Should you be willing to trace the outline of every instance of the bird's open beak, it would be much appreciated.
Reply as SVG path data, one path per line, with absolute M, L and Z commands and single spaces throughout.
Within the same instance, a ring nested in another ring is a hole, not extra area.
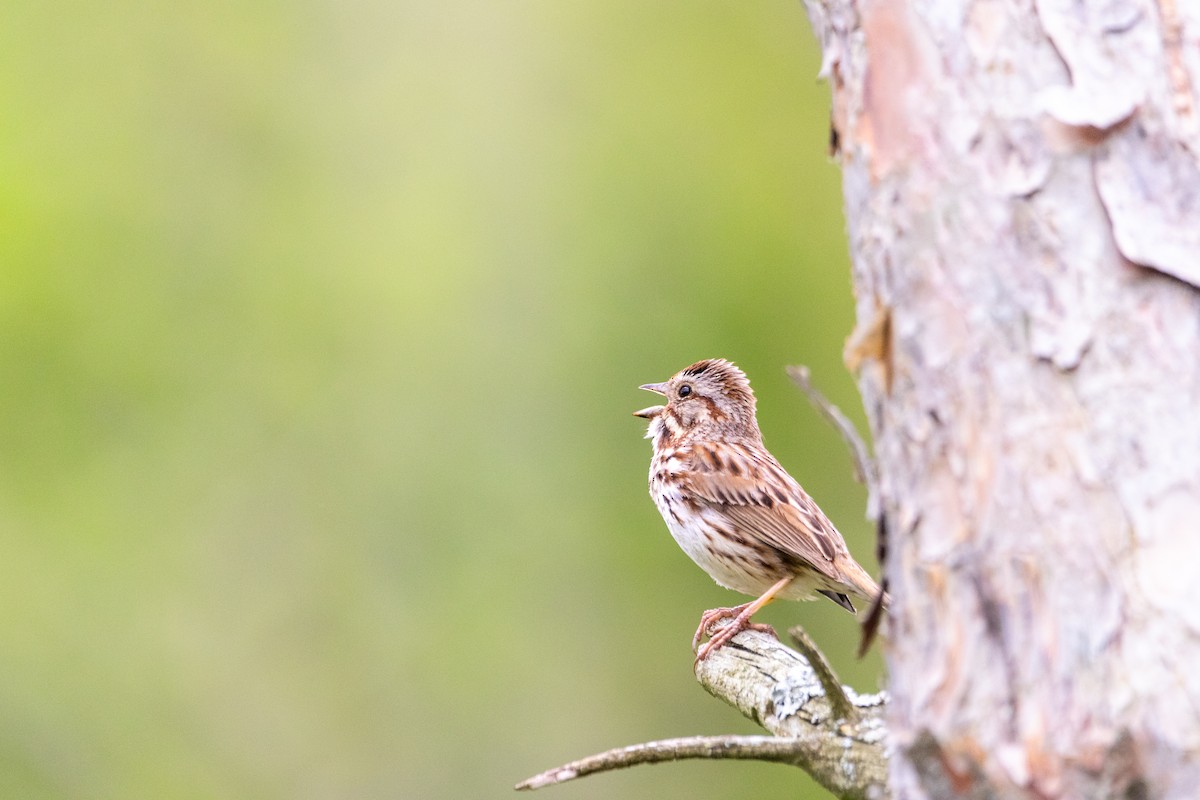
M 638 411 L 632 412 L 634 416 L 651 419 L 662 413 L 665 407 L 660 405 L 649 407 Z M 654 392 L 661 395 L 666 395 L 666 382 L 654 384 L 646 384 L 639 387 L 640 389 Z

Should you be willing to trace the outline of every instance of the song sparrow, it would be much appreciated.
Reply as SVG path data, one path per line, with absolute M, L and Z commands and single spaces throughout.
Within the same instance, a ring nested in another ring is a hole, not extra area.
M 719 585 L 758 598 L 740 606 L 707 610 L 693 639 L 693 651 L 714 621 L 732 617 L 732 622 L 715 633 L 698 653 L 698 662 L 746 628 L 774 630 L 750 623 L 751 615 L 775 599 L 811 600 L 819 593 L 854 614 L 851 596 L 870 601 L 877 597 L 880 588 L 850 554 L 842 536 L 806 492 L 765 448 L 755 415 L 756 401 L 744 372 L 724 359 L 709 359 L 692 364 L 665 382 L 639 387 L 666 396 L 667 404 L 644 409 L 633 413 L 650 421 L 646 437 L 654 442 L 649 477 L 650 492 L 674 539 Z

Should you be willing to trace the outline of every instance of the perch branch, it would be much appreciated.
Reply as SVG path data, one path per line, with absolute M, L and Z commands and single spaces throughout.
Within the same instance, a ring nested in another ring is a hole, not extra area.
M 887 784 L 888 734 L 884 716 L 887 694 L 861 695 L 839 685 L 838 693 L 852 712 L 838 711 L 820 675 L 805 657 L 766 634 L 749 629 L 696 665 L 696 678 L 708 692 L 730 704 L 774 735 L 697 737 L 651 742 L 601 753 L 541 774 L 516 785 L 518 789 L 538 788 L 597 772 L 640 764 L 687 758 L 745 758 L 772 761 L 801 767 L 830 792 L 844 800 L 887 800 L 891 794 Z M 825 664 L 826 679 L 837 685 L 837 679 Z M 820 663 L 825 660 L 813 646 Z
M 884 800 L 890 796 L 888 785 L 888 734 L 885 718 L 887 694 L 861 695 L 844 686 L 842 692 L 854 709 L 855 721 L 836 713 L 819 677 L 806 658 L 769 635 L 746 630 L 697 665 L 695 674 L 703 687 L 775 735 L 794 741 L 797 753 L 796 763 L 833 794 L 846 800 Z

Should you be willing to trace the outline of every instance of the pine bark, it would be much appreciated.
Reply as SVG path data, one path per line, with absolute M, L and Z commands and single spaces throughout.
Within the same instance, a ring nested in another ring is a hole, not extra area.
M 858 321 L 845 355 L 857 373 L 876 445 L 882 507 L 891 528 L 885 567 L 892 597 L 886 652 L 890 676 L 891 786 L 895 798 L 1196 798 L 1200 792 L 1200 378 L 1200 3 L 1177 0 L 808 0 L 809 14 L 823 47 L 850 230 Z

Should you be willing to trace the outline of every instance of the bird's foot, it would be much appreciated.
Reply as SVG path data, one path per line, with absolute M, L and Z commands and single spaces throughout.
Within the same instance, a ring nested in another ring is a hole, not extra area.
M 692 651 L 696 654 L 702 639 L 710 634 L 710 627 L 716 622 L 722 619 L 734 618 L 746 609 L 750 604 L 749 602 L 738 606 L 718 608 L 705 611 L 702 616 L 692 641 Z
M 739 633 L 748 629 L 767 633 L 778 639 L 777 633 L 770 625 L 751 623 L 749 618 L 762 605 L 756 606 L 755 601 L 734 607 L 712 609 L 703 614 L 698 628 L 693 638 L 693 652 L 698 652 L 694 664 L 705 659 L 708 655 L 726 644 Z M 714 624 L 725 619 L 731 620 L 717 631 L 710 631 Z M 700 640 L 711 633 L 711 637 L 703 646 L 699 647 Z

